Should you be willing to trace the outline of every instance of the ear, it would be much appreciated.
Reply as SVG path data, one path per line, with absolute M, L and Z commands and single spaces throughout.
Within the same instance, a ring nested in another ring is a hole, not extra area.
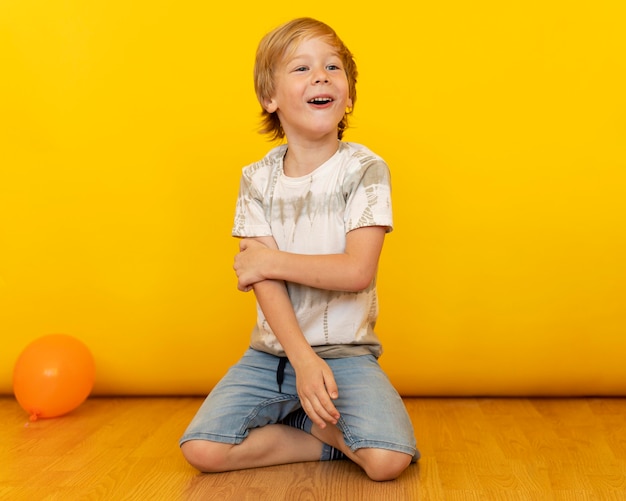
M 349 96 L 346 103 L 346 107 L 349 109 L 352 109 L 353 107 L 353 103 L 351 98 Z
M 276 112 L 278 108 L 278 104 L 276 103 L 275 99 L 271 98 L 272 99 L 266 99 L 264 102 L 264 108 L 268 113 L 272 113 Z

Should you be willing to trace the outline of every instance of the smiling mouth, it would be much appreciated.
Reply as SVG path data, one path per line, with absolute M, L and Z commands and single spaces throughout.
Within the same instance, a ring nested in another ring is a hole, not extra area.
M 323 105 L 326 104 L 333 102 L 333 99 L 329 97 L 317 97 L 308 101 L 309 104 Z

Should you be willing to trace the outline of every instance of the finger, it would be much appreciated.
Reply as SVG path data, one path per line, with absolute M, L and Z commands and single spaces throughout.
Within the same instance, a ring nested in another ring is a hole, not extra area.
M 325 398 L 326 403 L 322 402 L 315 393 L 309 393 L 310 396 L 302 395 L 300 397 L 301 403 L 303 408 L 309 417 L 319 426 L 325 426 L 325 423 L 330 422 L 335 424 L 339 416 L 338 412 L 337 412 L 325 391 L 326 390 L 322 390 L 321 398 Z M 330 406 L 331 413 L 326 409 Z
M 247 284 L 242 283 L 244 282 L 238 281 L 237 287 L 239 291 L 246 292 L 248 292 L 252 290 L 253 289 L 253 285 Z
M 305 411 L 307 415 L 315 425 L 322 429 L 324 429 L 327 425 L 327 421 L 318 414 L 315 409 L 314 406 L 307 402 L 306 404 L 302 401 L 302 407 Z
M 329 398 L 323 405 L 325 417 L 325 420 L 334 424 L 336 424 L 340 416 L 340 415 L 336 408 Z
M 339 414 L 332 402 L 324 391 L 324 395 L 317 399 L 313 403 L 313 408 L 315 412 L 324 422 L 329 423 L 336 424 L 339 417 Z
M 338 387 L 335 380 L 334 376 L 331 371 L 323 373 L 325 387 L 328 394 L 330 398 L 334 400 L 338 398 Z

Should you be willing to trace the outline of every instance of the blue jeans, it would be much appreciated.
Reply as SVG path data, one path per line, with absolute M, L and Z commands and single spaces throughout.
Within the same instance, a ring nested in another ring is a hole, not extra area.
M 207 397 L 180 440 L 180 444 L 190 440 L 205 440 L 238 445 L 246 438 L 250 429 L 276 423 L 301 407 L 296 388 L 296 380 L 293 368 L 289 363 L 284 369 L 284 378 L 280 392 L 277 382 L 277 370 L 280 358 L 249 348 L 241 359 L 232 367 Z M 333 401 L 341 416 L 337 425 L 342 430 L 345 441 L 352 451 L 362 448 L 378 448 L 396 451 L 412 455 L 416 461 L 419 457 L 411 421 L 401 398 L 381 368 L 373 355 L 351 357 L 325 360 L 332 370 L 339 389 L 339 398 Z

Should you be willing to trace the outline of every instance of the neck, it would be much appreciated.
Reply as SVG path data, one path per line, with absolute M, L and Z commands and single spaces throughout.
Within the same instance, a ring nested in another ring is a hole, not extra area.
M 334 135 L 330 140 L 318 141 L 310 143 L 295 142 L 289 141 L 287 152 L 284 159 L 283 169 L 285 174 L 290 177 L 301 177 L 311 173 L 329 159 L 336 153 L 339 146 L 339 141 Z

